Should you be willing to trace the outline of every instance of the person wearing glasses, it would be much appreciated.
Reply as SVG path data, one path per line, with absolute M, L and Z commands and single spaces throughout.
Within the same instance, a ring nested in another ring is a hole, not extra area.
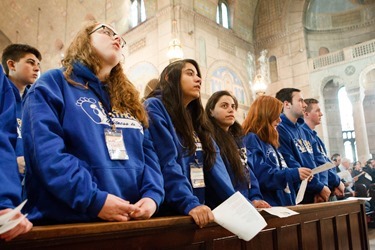
M 202 227 L 214 220 L 212 209 L 233 194 L 234 190 L 217 146 L 213 140 L 210 126 L 204 114 L 204 110 L 201 101 L 200 93 L 202 81 L 199 67 L 196 61 L 189 59 L 184 59 L 169 64 L 161 73 L 159 82 L 155 88 L 146 98 L 144 104 L 150 118 L 150 130 L 159 160 L 164 179 L 165 195 L 165 201 L 159 212 L 160 215 L 182 214 L 190 215 L 198 226 Z
M 50 70 L 43 74 L 30 89 L 24 101 L 23 129 L 22 133 L 25 147 L 26 173 L 26 189 L 28 198 L 27 209 L 30 220 L 37 224 L 44 224 L 97 221 L 127 221 L 133 219 L 147 219 L 153 215 L 164 198 L 163 182 L 158 161 L 149 135 L 147 114 L 139 100 L 139 94 L 123 72 L 121 62 L 122 56 L 121 49 L 126 44 L 111 26 L 90 22 L 81 29 L 70 44 L 62 61 L 63 68 Z

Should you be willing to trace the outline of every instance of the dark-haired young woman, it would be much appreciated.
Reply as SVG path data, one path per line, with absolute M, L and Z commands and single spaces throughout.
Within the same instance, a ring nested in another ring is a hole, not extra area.
M 248 164 L 247 157 L 247 150 L 243 143 L 243 131 L 241 125 L 236 121 L 235 117 L 238 107 L 238 102 L 236 98 L 231 95 L 228 91 L 217 91 L 208 100 L 206 106 L 205 111 L 214 128 L 214 138 L 220 149 L 221 156 L 225 163 L 228 172 L 231 178 L 232 183 L 236 191 L 240 191 L 244 196 L 250 200 L 254 207 L 259 208 L 267 208 L 271 206 L 264 200 L 260 191 L 258 181 Z
M 154 91 L 150 93 L 145 102 L 145 106 L 150 119 L 150 131 L 154 142 L 154 146 L 160 161 L 161 169 L 164 178 L 165 196 L 165 201 L 161 209 L 161 214 L 169 214 L 174 213 L 190 215 L 200 227 L 214 220 L 212 212 L 208 204 L 213 208 L 233 194 L 234 190 L 217 147 L 213 141 L 210 126 L 205 116 L 200 97 L 201 85 L 201 74 L 197 63 L 189 58 L 171 63 L 165 68 L 161 74 L 159 82 Z M 214 198 L 206 193 L 213 194 Z

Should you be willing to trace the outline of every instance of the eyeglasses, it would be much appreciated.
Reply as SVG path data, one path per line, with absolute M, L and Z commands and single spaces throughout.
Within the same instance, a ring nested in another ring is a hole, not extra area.
M 117 35 L 120 39 L 120 45 L 122 49 L 125 46 L 126 42 L 122 37 L 118 36 L 118 35 L 114 30 L 107 26 L 103 24 L 102 24 L 89 33 L 89 35 L 90 35 L 97 31 L 100 31 L 100 33 L 104 34 L 112 38 L 113 38 Z

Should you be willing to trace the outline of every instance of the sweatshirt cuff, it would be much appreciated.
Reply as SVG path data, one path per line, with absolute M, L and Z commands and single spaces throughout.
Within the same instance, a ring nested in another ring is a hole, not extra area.
M 188 215 L 190 211 L 196 207 L 197 207 L 203 204 L 201 204 L 198 202 L 196 203 L 195 201 L 194 203 L 190 203 L 183 209 L 183 213 L 186 215 Z
M 141 197 L 144 198 L 149 198 L 151 199 L 156 203 L 157 207 L 158 208 L 159 208 L 163 200 L 163 196 L 160 195 L 156 193 L 152 192 L 147 192 Z
M 94 197 L 92 202 L 88 208 L 87 210 L 89 215 L 93 218 L 97 218 L 99 213 L 103 207 L 105 202 L 108 195 L 108 193 L 103 191 L 98 191 Z

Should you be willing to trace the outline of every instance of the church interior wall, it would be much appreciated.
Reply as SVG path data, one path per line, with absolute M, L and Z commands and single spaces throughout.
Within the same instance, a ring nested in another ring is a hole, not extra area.
M 309 51 L 309 57 L 315 57 L 319 56 L 319 50 L 322 46 L 328 48 L 329 52 L 334 52 L 343 48 L 352 46 L 356 44 L 370 40 L 375 38 L 375 22 L 362 27 L 345 31 L 332 31 L 324 32 L 306 31 Z
M 190 57 L 195 59 L 200 63 L 204 84 L 202 96 L 204 103 L 212 91 L 211 83 L 214 72 L 220 71 L 240 82 L 244 90 L 246 101 L 240 105 L 239 119 L 241 122 L 255 96 L 248 83 L 254 79 L 249 79 L 247 72 L 247 53 L 251 52 L 256 62 L 262 50 L 268 50 L 268 57 L 275 56 L 277 63 L 277 80 L 268 84 L 266 94 L 273 95 L 280 89 L 286 87 L 295 87 L 303 90 L 305 98 L 323 96 L 325 116 L 322 128 L 318 129 L 319 135 L 328 140 L 330 152 L 342 152 L 340 129 L 341 125 L 336 112 L 338 104 L 334 98 L 338 91 L 328 91 L 332 83 L 321 80 L 326 77 L 345 75 L 344 71 L 331 70 L 329 75 L 317 79 L 311 76 L 320 73 L 312 72 L 308 60 L 317 56 L 320 47 L 326 47 L 331 52 L 375 38 L 375 3 L 358 6 L 359 12 L 341 13 L 330 17 L 329 25 L 323 26 L 329 29 L 323 31 L 319 23 L 315 25 L 306 21 L 307 6 L 313 0 L 227 0 L 230 10 L 230 29 L 226 29 L 215 22 L 218 0 L 144 0 L 148 20 L 133 28 L 130 27 L 129 18 L 129 1 L 117 0 L 97 0 L 93 5 L 91 1 L 73 0 L 63 2 L 35 0 L 31 1 L 11 0 L 0 1 L 0 8 L 9 10 L 7 14 L 0 17 L 0 32 L 0 49 L 12 42 L 26 43 L 39 48 L 43 54 L 42 71 L 58 67 L 64 51 L 83 21 L 94 17 L 98 20 L 111 24 L 121 33 L 127 42 L 124 52 L 124 70 L 135 79 L 135 83 L 142 94 L 148 80 L 156 77 L 169 62 L 167 55 L 169 42 L 173 36 L 172 31 L 173 16 L 177 21 L 177 35 L 181 42 L 185 58 Z M 364 107 L 370 151 L 375 152 L 375 120 L 369 108 L 373 102 L 372 96 L 373 90 L 366 90 Z M 350 26 L 347 21 L 343 27 L 338 20 L 345 17 L 360 18 Z M 152 73 L 145 74 L 139 69 L 142 65 Z M 349 87 L 358 83 L 358 78 L 355 83 L 342 83 Z M 10 20 L 15 20 L 11 25 L 5 25 Z M 358 61 L 344 63 L 357 65 Z M 367 82 L 374 84 L 373 80 L 366 78 Z

